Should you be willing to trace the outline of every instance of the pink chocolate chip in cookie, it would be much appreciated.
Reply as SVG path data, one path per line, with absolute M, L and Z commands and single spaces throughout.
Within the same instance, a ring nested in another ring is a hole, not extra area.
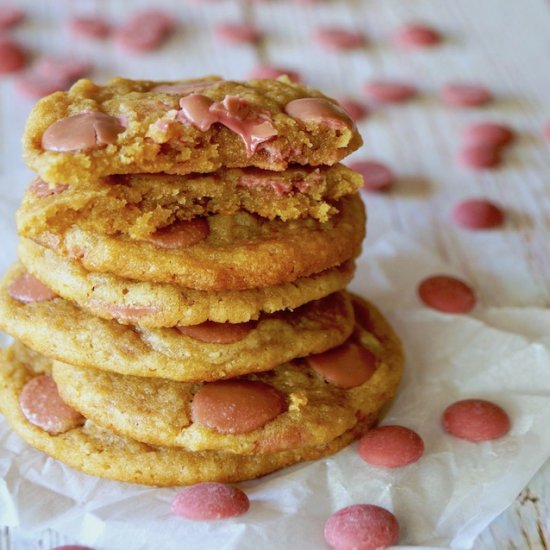
M 160 248 L 169 249 L 177 249 L 190 247 L 206 239 L 209 234 L 209 229 L 208 220 L 201 218 L 196 218 L 188 221 L 180 221 L 157 231 L 150 236 L 148 240 L 156 246 Z
M 173 514 L 192 520 L 216 520 L 239 516 L 248 511 L 250 504 L 248 497 L 242 490 L 222 483 L 212 482 L 204 482 L 183 489 L 177 493 L 172 502 L 171 510 Z
M 89 307 L 105 312 L 111 316 L 122 324 L 132 324 L 137 323 L 145 316 L 154 314 L 158 312 L 158 308 L 153 306 L 118 305 L 114 304 L 106 304 L 94 300 L 89 302 Z
M 33 378 L 25 384 L 19 398 L 19 402 L 22 413 L 30 423 L 53 435 L 62 433 L 84 424 L 84 417 L 65 403 L 61 398 L 58 392 L 57 387 L 52 377 L 48 375 L 42 375 Z
M 118 134 L 126 130 L 118 118 L 101 112 L 85 112 L 56 121 L 45 131 L 42 137 L 42 148 L 49 151 L 78 151 L 91 149 L 108 144 L 112 144 L 116 142 Z
M 359 386 L 369 380 L 376 370 L 376 357 L 369 351 L 363 347 L 353 342 L 347 342 L 342 345 L 322 353 L 309 356 L 306 360 L 309 366 L 329 382 L 340 388 L 347 389 Z
M 255 325 L 255 322 L 231 323 L 220 323 L 211 321 L 207 321 L 197 325 L 183 326 L 176 327 L 181 333 L 192 338 L 206 343 L 225 344 L 234 343 L 243 339 L 252 331 Z
M 228 95 L 221 101 L 217 102 L 199 94 L 192 94 L 180 99 L 181 110 L 178 115 L 179 119 L 192 124 L 201 131 L 208 131 L 214 123 L 220 123 L 241 137 L 247 150 L 248 155 L 252 156 L 259 144 L 269 140 L 278 134 L 273 124 L 269 113 L 236 96 Z
M 221 433 L 230 434 L 237 434 L 248 433 L 260 428 L 278 416 L 284 409 L 284 401 L 282 395 L 273 387 L 261 382 L 241 380 L 228 380 L 204 384 L 194 397 L 192 404 L 192 417 L 194 422 L 202 424 Z
M 35 277 L 29 273 L 24 273 L 12 282 L 8 290 L 9 295 L 16 300 L 23 303 L 28 303 L 48 301 L 56 297 L 54 292 Z
M 325 524 L 324 531 L 325 539 L 330 546 L 337 550 L 381 550 L 395 544 L 399 537 L 399 523 L 393 514 L 387 510 L 376 505 L 364 504 L 356 504 L 342 509 L 331 515 Z
M 60 194 L 69 188 L 69 186 L 65 184 L 58 184 L 52 187 L 46 182 L 39 177 L 36 177 L 29 186 L 28 191 L 29 191 L 39 198 L 44 198 Z
M 302 98 L 291 101 L 287 104 L 284 110 L 291 117 L 297 119 L 305 123 L 315 123 L 337 129 L 345 127 L 352 129 L 354 127 L 354 123 L 350 116 L 338 105 L 324 98 Z

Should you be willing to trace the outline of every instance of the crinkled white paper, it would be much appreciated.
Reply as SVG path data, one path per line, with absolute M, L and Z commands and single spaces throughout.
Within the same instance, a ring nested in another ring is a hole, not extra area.
M 423 307 L 416 297 L 416 284 L 425 276 L 436 273 L 458 274 L 407 238 L 394 233 L 366 246 L 351 289 L 369 298 L 386 313 L 403 340 L 408 362 L 400 392 L 382 423 L 396 423 L 415 429 L 425 440 L 426 453 L 418 463 L 398 470 L 377 469 L 362 462 L 354 445 L 331 458 L 295 466 L 263 478 L 240 484 L 252 500 L 249 513 L 239 518 L 215 522 L 191 522 L 170 515 L 170 503 L 178 489 L 157 489 L 101 480 L 76 472 L 28 447 L 0 421 L 0 524 L 40 531 L 49 527 L 83 544 L 100 549 L 182 549 L 190 550 L 328 548 L 323 538 L 323 524 L 331 513 L 353 503 L 375 503 L 394 511 L 401 525 L 400 544 L 417 547 L 466 548 L 493 518 L 509 506 L 550 454 L 550 352 L 541 327 L 550 326 L 550 312 L 536 309 L 475 310 L 471 316 L 443 315 Z M 473 443 L 451 438 L 440 429 L 440 413 L 450 402 L 469 397 L 485 398 L 501 404 L 512 417 L 513 426 L 509 435 L 495 442 Z

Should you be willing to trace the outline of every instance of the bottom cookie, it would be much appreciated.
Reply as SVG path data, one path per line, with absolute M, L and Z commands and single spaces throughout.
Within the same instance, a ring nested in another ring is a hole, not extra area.
M 214 451 L 192 452 L 170 447 L 149 446 L 128 438 L 117 436 L 87 420 L 82 426 L 58 435 L 52 435 L 28 422 L 20 409 L 19 397 L 25 384 L 42 370 L 39 356 L 37 370 L 27 364 L 28 358 L 21 357 L 17 345 L 0 352 L 0 409 L 14 430 L 30 445 L 72 467 L 88 474 L 120 481 L 161 486 L 170 486 L 192 484 L 205 481 L 236 482 L 259 477 L 298 462 L 315 459 L 332 454 L 340 450 L 367 431 L 376 421 L 376 417 L 366 418 L 351 430 L 325 445 L 297 449 L 283 452 L 253 456 L 245 456 Z M 34 363 L 34 353 L 28 356 Z

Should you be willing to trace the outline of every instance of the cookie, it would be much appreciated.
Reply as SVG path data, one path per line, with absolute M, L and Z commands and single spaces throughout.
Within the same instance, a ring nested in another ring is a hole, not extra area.
M 177 380 L 211 380 L 266 370 L 294 358 L 326 350 L 343 342 L 353 330 L 353 311 L 346 293 L 337 293 L 318 301 L 310 302 L 293 311 L 288 311 L 262 316 L 259 320 L 240 327 L 238 337 L 227 338 L 227 327 L 205 326 L 152 329 L 129 326 L 95 317 L 62 298 L 52 296 L 40 301 L 22 300 L 12 289 L 25 272 L 18 264 L 9 271 L 0 286 L 0 328 L 39 352 L 67 363 L 143 377 L 159 377 Z
M 326 369 L 319 369 L 320 355 L 309 365 L 311 358 L 282 365 L 266 372 L 250 374 L 229 380 L 194 384 L 126 376 L 54 362 L 53 375 L 63 400 L 95 423 L 115 433 L 154 445 L 177 446 L 193 451 L 214 450 L 244 454 L 269 453 L 326 443 L 351 429 L 359 419 L 373 415 L 393 394 L 400 377 L 402 357 L 396 337 L 379 319 L 371 333 L 358 325 L 353 338 L 338 348 L 338 356 L 332 350 L 322 356 L 331 362 L 329 376 Z M 369 367 L 358 379 L 354 371 L 362 372 L 362 366 L 355 361 L 367 363 Z M 364 356 L 354 357 L 355 349 L 366 351 Z M 382 330 L 386 345 L 376 336 Z M 378 314 L 368 306 L 371 317 Z M 353 384 L 347 383 L 353 375 Z
M 233 215 L 242 210 L 270 219 L 278 218 L 285 221 L 309 216 L 325 223 L 337 210 L 334 202 L 354 192 L 362 185 L 361 175 L 338 163 L 335 167 L 310 168 L 292 168 L 284 172 L 269 172 L 256 169 L 226 169 L 213 174 L 181 176 L 162 174 L 140 174 L 110 177 L 90 182 L 87 186 L 56 185 L 52 187 L 37 177 L 28 188 L 17 214 L 18 233 L 25 237 L 34 238 L 46 230 L 61 234 L 74 223 L 86 230 L 103 234 L 127 235 L 133 239 L 147 239 L 155 232 L 175 222 L 213 214 Z
M 223 323 L 240 323 L 258 319 L 262 313 L 273 313 L 277 311 L 296 308 L 308 302 L 320 299 L 332 293 L 343 289 L 352 278 L 355 267 L 352 260 L 343 264 L 315 275 L 280 285 L 258 289 L 217 291 L 207 292 L 164 283 L 139 282 L 107 274 L 88 272 L 77 263 L 63 258 L 54 252 L 27 239 L 21 238 L 18 249 L 20 258 L 27 270 L 43 282 L 58 295 L 75 303 L 93 314 L 106 319 L 115 319 L 124 324 L 137 324 L 149 328 L 195 325 L 208 321 Z
M 342 199 L 336 205 L 340 211 L 323 224 L 311 218 L 287 221 L 263 219 L 243 211 L 231 216 L 217 214 L 184 222 L 178 222 L 154 234 L 147 240 L 134 240 L 127 237 L 103 235 L 83 229 L 76 225 L 59 234 L 47 231 L 35 238 L 36 242 L 80 263 L 88 271 L 108 273 L 136 280 L 175 284 L 199 290 L 241 290 L 274 286 L 295 281 L 334 267 L 354 257 L 358 252 L 365 234 L 365 210 L 360 197 L 355 194 Z
M 58 435 L 52 435 L 29 422 L 21 411 L 18 400 L 25 384 L 38 374 L 33 370 L 33 362 L 19 356 L 19 345 L 0 352 L 0 410 L 14 429 L 28 444 L 76 469 L 81 470 L 88 474 L 120 481 L 160 486 L 172 486 L 198 483 L 203 481 L 236 482 L 258 477 L 298 462 L 317 459 L 337 452 L 367 431 L 369 427 L 377 421 L 375 416 L 363 419 L 353 429 L 327 444 L 313 447 L 304 447 L 277 453 L 244 456 L 233 453 L 226 453 L 214 451 L 190 452 L 179 448 L 152 446 L 116 435 L 88 421 L 83 425 Z
M 327 98 L 317 91 L 282 77 L 276 80 L 228 81 L 213 78 L 191 81 L 165 82 L 135 81 L 116 78 L 103 85 L 97 85 L 88 80 L 79 80 L 68 92 L 58 92 L 39 101 L 29 116 L 23 139 L 24 157 L 29 167 L 51 184 L 84 184 L 90 180 L 114 174 L 145 173 L 165 173 L 180 174 L 213 172 L 223 167 L 252 167 L 280 171 L 292 164 L 316 166 L 335 164 L 363 144 L 352 120 L 334 100 Z

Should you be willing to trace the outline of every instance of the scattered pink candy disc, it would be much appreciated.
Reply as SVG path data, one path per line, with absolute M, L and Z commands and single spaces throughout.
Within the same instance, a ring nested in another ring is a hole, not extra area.
M 338 100 L 340 105 L 349 115 L 355 122 L 359 122 L 368 116 L 369 112 L 368 108 L 361 102 L 355 100 L 351 98 L 341 98 Z
M 418 295 L 424 304 L 433 309 L 446 313 L 455 313 L 453 314 L 467 313 L 472 310 L 476 303 L 476 298 L 472 289 L 462 281 L 453 277 L 445 275 L 437 275 L 426 278 L 422 281 L 418 287 Z
M 417 90 L 415 86 L 410 84 L 395 81 L 383 80 L 373 80 L 365 84 L 364 91 L 368 98 L 380 103 L 397 103 L 404 102 L 411 99 L 417 94 Z
M 2 5 L 0 12 L 0 30 L 4 30 L 9 29 L 14 27 L 20 23 L 25 19 L 25 12 L 21 9 L 15 6 L 11 5 Z
M 26 55 L 22 47 L 14 41 L 6 39 L 0 39 L 0 74 L 7 74 L 17 72 L 25 66 L 26 62 Z
M 475 230 L 493 229 L 502 225 L 505 217 L 502 209 L 494 203 L 485 199 L 468 199 L 457 204 L 452 211 L 451 216 L 456 224 L 464 228 Z
M 511 143 L 514 138 L 514 133 L 507 125 L 491 122 L 484 122 L 469 125 L 464 130 L 462 134 L 463 140 L 467 145 L 476 146 L 503 147 Z
M 327 49 L 338 51 L 356 49 L 365 45 L 366 41 L 364 34 L 349 29 L 338 27 L 319 27 L 314 34 L 315 40 L 322 46 Z
M 391 512 L 379 506 L 367 504 L 356 504 L 342 509 L 331 515 L 325 524 L 324 531 L 324 536 L 327 543 L 336 550 L 379 550 L 394 545 L 399 539 L 399 525 L 397 520 Z
M 473 107 L 485 105 L 493 100 L 493 96 L 490 90 L 483 85 L 463 83 L 448 83 L 441 89 L 440 96 L 443 102 L 450 106 L 457 107 Z
M 393 41 L 399 46 L 405 49 L 410 49 L 430 47 L 437 45 L 441 42 L 441 35 L 437 30 L 427 25 L 419 23 L 408 23 L 398 28 L 393 35 Z
M 181 333 L 197 340 L 208 343 L 225 344 L 229 344 L 234 343 L 243 339 L 252 331 L 255 325 L 254 321 L 239 323 L 223 323 L 207 321 L 197 325 L 183 326 L 176 327 Z
M 120 27 L 115 32 L 115 38 L 122 47 L 131 52 L 135 53 L 152 51 L 160 48 L 172 32 L 176 25 L 175 18 L 170 14 L 162 10 L 153 8 L 136 12 Z
M 446 432 L 455 437 L 472 441 L 485 441 L 497 439 L 505 435 L 510 430 L 511 424 L 509 417 L 505 411 L 499 406 L 489 401 L 478 399 L 466 399 L 454 403 L 445 409 L 442 418 L 443 427 Z
M 76 36 L 81 37 L 99 39 L 107 37 L 109 34 L 111 29 L 107 20 L 100 16 L 83 16 L 79 17 L 73 17 L 68 23 L 70 31 Z
M 363 189 L 370 191 L 384 191 L 390 188 L 395 181 L 395 177 L 390 168 L 380 162 L 372 161 L 357 161 L 349 163 L 349 168 L 358 172 L 363 176 Z
M 484 170 L 492 168 L 495 168 L 500 165 L 502 158 L 500 147 L 496 147 L 488 145 L 467 145 L 460 149 L 457 158 L 459 162 L 462 166 L 476 170 Z
M 58 91 L 66 90 L 70 87 L 70 83 L 66 79 L 55 76 L 45 77 L 38 74 L 32 71 L 20 76 L 16 81 L 16 87 L 21 95 L 30 99 L 38 99 L 46 96 Z
M 248 78 L 251 79 L 275 79 L 282 75 L 286 75 L 292 81 L 297 83 L 301 81 L 301 77 L 299 73 L 295 70 L 279 66 L 269 65 L 262 65 L 256 67 L 249 73 Z
M 245 44 L 247 43 L 252 44 L 260 41 L 262 37 L 262 33 L 255 26 L 245 23 L 223 23 L 217 25 L 214 29 L 215 34 L 218 39 L 224 42 L 232 44 Z
M 424 451 L 424 444 L 422 438 L 414 431 L 405 427 L 394 425 L 390 425 L 371 429 L 366 435 L 361 438 L 358 448 L 358 452 L 362 459 L 369 464 L 387 468 L 395 468 L 402 467 L 415 462 L 419 460 Z
M 179 491 L 173 500 L 171 510 L 173 514 L 192 520 L 215 520 L 239 516 L 247 512 L 250 505 L 247 495 L 239 488 L 215 482 L 206 482 L 190 486 Z

